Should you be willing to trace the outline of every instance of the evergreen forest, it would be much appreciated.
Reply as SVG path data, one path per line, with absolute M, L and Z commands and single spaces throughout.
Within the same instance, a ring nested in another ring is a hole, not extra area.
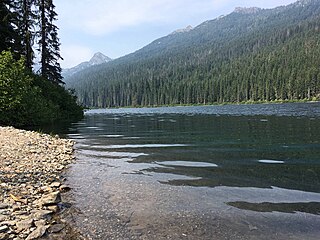
M 0 5 L 0 125 L 27 126 L 31 126 L 50 123 L 57 120 L 63 120 L 72 121 L 81 118 L 83 114 L 82 108 L 77 104 L 75 96 L 69 91 L 64 88 L 59 61 L 62 57 L 60 55 L 60 45 L 58 35 L 58 28 L 55 24 L 57 17 L 53 0 L 1 0 Z M 33 67 L 35 63 L 36 55 L 40 60 L 40 70 L 35 74 Z
M 205 22 L 194 28 L 176 32 L 155 41 L 143 48 L 133 53 L 105 64 L 95 66 L 80 72 L 65 80 L 68 87 L 75 90 L 80 103 L 88 107 L 100 107 L 147 106 L 226 103 L 280 101 L 320 100 L 320 0 L 301 0 L 292 4 L 272 9 L 244 8 L 238 8 L 230 14 Z

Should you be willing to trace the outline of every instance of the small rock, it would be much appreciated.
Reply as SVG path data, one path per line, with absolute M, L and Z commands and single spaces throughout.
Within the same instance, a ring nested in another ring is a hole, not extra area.
M 50 184 L 50 188 L 51 187 L 57 188 L 60 187 L 61 183 L 59 182 L 52 182 L 54 183 Z
M 34 220 L 32 219 L 26 219 L 28 220 L 24 220 L 16 223 L 17 228 L 17 232 L 20 232 L 28 229 L 32 227 L 34 222 Z
M 67 192 L 71 190 L 71 188 L 69 186 L 65 185 L 61 185 L 59 189 L 61 192 Z
M 50 206 L 46 207 L 49 208 L 47 209 L 55 213 L 57 213 L 59 211 L 59 207 L 56 205 L 52 205 L 54 206 Z
M 14 234 L 9 234 L 8 232 L 9 236 L 8 239 L 13 239 L 17 236 Z
M 15 205 L 14 207 L 13 205 L 12 211 L 15 212 L 20 210 L 22 208 L 19 206 Z
M 0 226 L 6 225 L 7 226 L 12 226 L 16 225 L 16 221 L 3 221 L 5 222 L 0 222 Z
M 9 205 L 5 204 L 1 204 L 0 202 L 0 209 L 5 209 L 9 208 Z
M 6 209 L 1 209 L 0 212 L 0 214 L 7 215 L 9 214 L 9 211 Z
M 48 226 L 43 226 L 36 228 L 26 239 L 26 240 L 30 240 L 37 239 L 41 237 L 45 234 L 47 229 L 50 227 Z
M 58 167 L 57 165 L 57 170 L 62 171 L 65 167 L 66 166 L 60 165 Z
M 16 211 L 12 213 L 15 215 L 26 215 L 29 213 L 26 211 Z
M 36 221 L 35 224 L 36 227 L 41 227 L 46 225 L 46 221 L 44 220 L 38 220 L 40 221 Z
M 49 210 L 37 210 L 39 211 L 35 211 L 34 210 L 33 215 L 34 218 L 40 220 L 38 219 L 43 219 L 50 218 L 53 212 Z
M 9 239 L 9 234 L 5 233 L 6 234 L 1 233 L 3 234 L 0 233 L 0 240 L 5 240 Z
M 39 200 L 40 205 L 45 206 L 55 205 L 56 204 L 60 202 L 61 200 L 61 196 L 59 191 L 55 192 L 54 192 L 46 195 Z
M 249 230 L 252 231 L 257 230 L 259 229 L 255 226 L 251 225 L 249 225 Z
M 47 192 L 51 192 L 52 190 L 52 188 L 47 186 L 43 186 L 45 187 L 41 187 L 39 192 L 44 192 L 42 193 Z
M 63 224 L 57 224 L 50 226 L 50 227 L 48 231 L 51 233 L 57 233 L 61 231 L 65 228 L 65 225 Z
M 5 226 L 0 226 L 0 233 L 7 232 L 9 230 L 8 226 L 4 225 Z

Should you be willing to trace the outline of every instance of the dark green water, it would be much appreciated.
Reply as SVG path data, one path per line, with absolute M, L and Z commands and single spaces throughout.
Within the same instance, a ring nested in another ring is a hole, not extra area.
M 77 224 L 88 238 L 97 239 L 320 239 L 320 103 L 309 104 L 253 105 L 200 107 L 177 107 L 173 108 L 94 110 L 87 112 L 84 120 L 73 125 L 69 130 L 69 137 L 77 141 L 77 153 L 78 161 L 69 171 L 69 182 L 74 188 L 74 204 L 81 212 L 77 217 Z

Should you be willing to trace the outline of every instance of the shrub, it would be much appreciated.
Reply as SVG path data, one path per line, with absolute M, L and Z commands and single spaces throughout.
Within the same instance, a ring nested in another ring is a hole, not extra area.
M 61 86 L 42 78 L 27 71 L 23 59 L 15 60 L 12 54 L 7 51 L 3 51 L 0 56 L 0 125 L 27 126 L 32 126 L 44 124 L 59 120 L 75 121 L 83 116 L 83 112 L 81 107 L 77 105 L 76 98 Z

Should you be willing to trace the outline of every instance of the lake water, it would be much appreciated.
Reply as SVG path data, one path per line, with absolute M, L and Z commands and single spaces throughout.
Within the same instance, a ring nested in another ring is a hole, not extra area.
M 87 239 L 285 239 L 320 239 L 320 103 L 300 103 L 296 104 L 231 105 L 221 106 L 91 110 L 86 112 L 84 120 L 74 124 L 69 130 L 68 137 L 76 141 L 77 162 L 68 171 L 68 183 L 73 189 L 71 193 L 73 206 L 78 210 L 73 213 L 75 224 Z

